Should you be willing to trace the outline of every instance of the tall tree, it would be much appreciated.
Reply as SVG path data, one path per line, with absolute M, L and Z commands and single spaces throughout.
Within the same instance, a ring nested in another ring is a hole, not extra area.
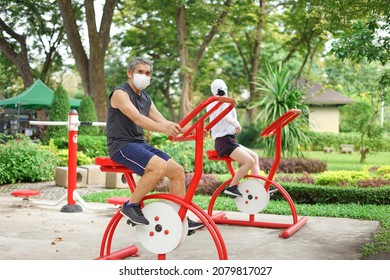
M 282 28 L 281 32 L 285 34 L 289 37 L 284 46 L 288 52 L 283 61 L 285 63 L 295 56 L 300 57 L 301 61 L 300 67 L 297 76 L 297 80 L 302 76 L 304 68 L 307 64 L 312 65 L 314 60 L 313 59 L 318 52 L 322 52 L 325 47 L 325 43 L 328 39 L 327 36 L 329 32 L 327 30 L 330 24 L 326 20 L 323 13 L 318 13 L 317 9 L 307 1 L 288 2 L 288 0 L 284 7 L 285 11 L 281 16 L 282 20 Z
M 174 6 L 171 0 L 154 0 L 150 1 L 135 1 L 136 6 L 131 2 L 125 4 L 126 9 L 122 11 L 124 21 L 128 24 L 123 45 L 132 46 L 127 48 L 132 55 L 146 55 L 152 58 L 156 64 L 153 75 L 154 82 L 149 91 L 153 94 L 152 87 L 157 83 L 166 100 L 166 105 L 173 119 L 179 120 L 186 115 L 193 109 L 195 100 L 194 93 L 194 83 L 201 61 L 207 52 L 211 42 L 224 25 L 232 0 L 218 1 L 196 1 L 190 0 L 176 1 Z M 179 114 L 177 115 L 172 92 L 172 89 L 179 93 Z
M 229 17 L 230 21 L 230 29 L 229 33 L 237 49 L 239 56 L 242 60 L 243 70 L 245 72 L 249 86 L 249 103 L 254 102 L 258 97 L 255 83 L 259 68 L 260 50 L 261 44 L 263 37 L 263 32 L 267 11 L 266 13 L 267 0 L 261 0 L 257 1 L 245 1 L 245 6 L 240 3 L 235 3 L 232 12 Z M 248 122 L 253 119 L 255 110 L 254 108 L 247 111 L 247 115 L 246 118 Z
M 58 12 L 53 4 L 54 1 L 39 0 L 35 1 L 2 0 L 0 4 L 0 50 L 15 66 L 24 83 L 24 87 L 28 87 L 34 83 L 34 77 L 38 78 L 48 84 L 51 72 L 53 71 L 53 64 L 61 65 L 58 52 L 64 33 L 62 24 L 58 19 Z M 28 24 L 25 24 L 27 20 Z
M 104 67 L 104 62 L 106 53 L 110 40 L 110 29 L 117 0 L 105 0 L 99 29 L 97 29 L 97 21 L 95 8 L 93 0 L 84 0 L 83 5 L 83 9 L 79 9 L 81 4 L 74 1 L 73 5 L 71 0 L 57 0 L 63 20 L 65 30 L 68 42 L 75 60 L 76 65 L 82 81 L 85 93 L 93 99 L 95 106 L 99 105 L 97 111 L 99 121 L 105 120 L 107 108 L 106 107 L 107 102 L 106 99 Z M 84 11 L 85 15 L 85 21 L 88 33 L 88 46 L 83 46 L 83 39 L 80 33 L 81 28 L 78 24 L 76 11 Z
M 204 34 L 199 34 L 199 30 L 196 25 L 199 25 L 199 21 L 197 21 L 193 18 L 189 22 L 187 13 L 190 6 L 190 3 L 181 2 L 178 6 L 176 12 L 176 20 L 177 38 L 179 54 L 180 67 L 182 86 L 182 94 L 180 104 L 179 116 L 181 118 L 188 114 L 194 107 L 193 85 L 194 77 L 200 62 L 208 46 L 213 38 L 219 31 L 220 26 L 223 24 L 228 14 L 228 9 L 232 4 L 232 0 L 226 0 L 224 3 L 225 8 L 218 14 L 217 18 L 211 16 L 215 14 L 215 10 L 209 10 L 213 5 L 205 6 L 198 6 L 201 8 L 205 7 L 204 13 L 208 13 L 210 16 L 210 22 L 209 31 Z M 195 37 L 198 41 L 195 48 L 190 47 L 190 40 L 194 45 Z
M 114 42 L 113 47 L 110 51 L 109 68 L 106 73 L 110 76 L 108 83 L 110 90 L 120 83 L 127 79 L 125 72 L 125 68 L 128 61 L 136 56 L 147 56 L 151 58 L 154 64 L 152 84 L 148 87 L 147 91 L 153 98 L 155 103 L 164 115 L 175 121 L 179 121 L 178 112 L 178 108 L 176 100 L 180 100 L 180 81 L 178 75 L 179 64 L 178 61 L 178 51 L 176 46 L 177 42 L 173 23 L 175 18 L 175 5 L 169 5 L 171 1 L 159 1 L 137 1 L 135 6 L 133 2 L 125 2 L 120 6 L 118 16 L 114 18 L 114 23 L 120 27 L 121 32 L 112 38 Z M 165 99 L 160 98 L 162 93 Z
M 355 17 L 349 18 L 346 27 L 342 32 L 338 31 L 335 41 L 333 42 L 331 52 L 343 60 L 350 59 L 358 64 L 363 61 L 374 62 L 380 62 L 383 66 L 387 66 L 390 56 L 390 43 L 388 34 L 390 30 L 390 7 L 387 1 L 377 0 L 369 3 L 360 13 L 360 17 L 357 21 Z M 367 98 L 371 106 L 370 117 L 360 122 L 360 126 L 361 142 L 362 146 L 360 151 L 361 155 L 360 163 L 364 163 L 369 150 L 363 146 L 365 138 L 375 134 L 376 129 L 375 125 L 377 121 L 380 110 L 389 99 L 389 93 L 388 89 L 390 82 L 388 69 L 384 68 L 381 75 L 378 79 L 376 84 L 372 89 L 368 89 Z

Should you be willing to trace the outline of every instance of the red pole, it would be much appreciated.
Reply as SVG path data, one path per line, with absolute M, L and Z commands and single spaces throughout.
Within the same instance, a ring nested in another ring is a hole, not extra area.
M 82 208 L 78 205 L 76 205 L 76 201 L 73 198 L 73 193 L 76 189 L 77 181 L 77 148 L 78 128 L 79 122 L 78 115 L 77 111 L 73 109 L 69 112 L 68 117 L 68 204 L 62 207 L 61 212 L 82 212 Z

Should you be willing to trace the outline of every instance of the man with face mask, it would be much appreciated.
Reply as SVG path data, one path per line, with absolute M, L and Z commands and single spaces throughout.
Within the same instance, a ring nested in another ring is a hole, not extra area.
M 243 196 L 242 194 L 238 189 L 238 185 L 240 181 L 247 173 L 250 169 L 252 175 L 260 175 L 259 159 L 257 154 L 244 146 L 239 144 L 236 139 L 236 134 L 241 133 L 241 127 L 237 117 L 236 109 L 234 108 L 211 129 L 211 135 L 215 142 L 215 149 L 220 157 L 228 156 L 239 163 L 239 167 L 234 176 L 229 186 L 224 191 L 224 193 L 234 198 Z M 226 83 L 221 79 L 215 79 L 211 84 L 211 91 L 214 96 L 223 96 L 227 97 L 228 89 Z M 217 117 L 228 105 L 224 104 L 210 115 L 210 121 Z M 207 106 L 206 110 L 209 111 L 215 105 L 215 101 Z
M 127 70 L 128 81 L 122 85 L 116 87 L 109 97 L 107 117 L 107 143 L 109 154 L 111 159 L 127 167 L 137 174 L 141 176 L 136 188 L 128 201 L 122 206 L 121 213 L 129 219 L 135 225 L 141 224 L 148 225 L 149 221 L 144 216 L 139 204 L 143 197 L 153 189 L 157 182 L 165 176 L 169 178 L 171 182 L 170 193 L 183 197 L 185 194 L 185 176 L 183 167 L 180 165 L 164 152 L 146 143 L 144 137 L 144 129 L 165 134 L 174 137 L 184 132 L 182 127 L 178 124 L 165 119 L 155 106 L 151 98 L 144 90 L 150 84 L 153 68 L 152 62 L 145 58 L 137 57 L 129 63 Z M 189 230 L 194 230 L 205 226 L 201 223 L 197 223 L 189 219 Z

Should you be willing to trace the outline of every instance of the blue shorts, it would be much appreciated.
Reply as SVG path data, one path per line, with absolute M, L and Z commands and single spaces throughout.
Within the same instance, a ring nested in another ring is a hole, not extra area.
M 142 143 L 133 142 L 127 144 L 116 153 L 111 159 L 116 162 L 121 164 L 132 170 L 135 173 L 141 176 L 143 175 L 146 167 L 151 158 L 155 155 L 167 161 L 172 158 L 164 152 L 154 147 L 149 144 L 144 142 Z

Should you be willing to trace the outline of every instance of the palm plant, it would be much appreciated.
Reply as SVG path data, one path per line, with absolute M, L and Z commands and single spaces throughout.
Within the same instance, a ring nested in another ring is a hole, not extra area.
M 288 125 L 283 129 L 282 146 L 282 152 L 284 157 L 302 156 L 302 151 L 299 147 L 305 147 L 311 142 L 307 135 L 308 127 L 308 117 L 309 107 L 304 103 L 303 96 L 303 90 L 299 88 L 295 85 L 295 76 L 289 70 L 280 64 L 273 67 L 267 63 L 266 66 L 267 71 L 265 77 L 259 77 L 256 86 L 258 92 L 260 92 L 260 99 L 250 104 L 249 108 L 256 108 L 257 113 L 256 120 L 263 122 L 259 126 L 265 128 L 287 111 L 291 109 L 298 109 L 302 110 L 302 115 Z M 275 148 L 275 143 L 273 138 L 265 138 L 265 148 L 267 156 L 274 156 Z

